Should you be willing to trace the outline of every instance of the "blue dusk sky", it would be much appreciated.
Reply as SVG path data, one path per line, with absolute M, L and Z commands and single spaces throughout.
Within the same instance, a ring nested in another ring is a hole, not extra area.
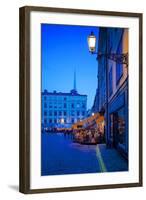
M 97 38 L 98 43 L 98 37 L 99 29 L 98 27 L 84 26 L 64 25 L 60 25 L 42 24 L 41 27 L 41 41 L 42 47 L 41 51 L 42 55 L 42 91 L 46 88 L 49 92 L 53 92 L 55 90 L 58 92 L 70 92 L 71 89 L 73 89 L 74 75 L 74 71 L 76 71 L 76 87 L 79 94 L 87 94 L 87 108 L 89 109 L 92 107 L 97 87 L 97 75 L 98 63 L 96 59 L 96 55 L 91 55 L 88 49 L 87 38 L 89 34 L 93 31 Z

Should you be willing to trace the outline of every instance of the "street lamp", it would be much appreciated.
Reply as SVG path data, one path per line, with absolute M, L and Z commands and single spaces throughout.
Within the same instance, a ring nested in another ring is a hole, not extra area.
M 97 59 L 99 59 L 103 56 L 107 57 L 106 58 L 116 62 L 117 63 L 122 64 L 126 64 L 124 65 L 128 66 L 128 53 L 123 53 L 119 54 L 115 53 L 110 53 L 106 52 L 106 53 L 97 52 L 96 49 L 96 37 L 93 32 L 92 30 L 90 35 L 89 35 L 87 39 L 88 43 L 89 52 L 91 52 L 91 54 L 95 54 L 97 55 Z
M 87 41 L 88 41 L 89 52 L 93 53 L 91 54 L 95 53 L 96 49 L 96 38 L 93 32 L 91 32 L 91 33 L 88 37 Z

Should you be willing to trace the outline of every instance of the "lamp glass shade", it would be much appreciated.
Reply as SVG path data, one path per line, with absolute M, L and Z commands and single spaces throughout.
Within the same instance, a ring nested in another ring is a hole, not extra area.
M 89 51 L 93 53 L 94 52 L 96 51 L 96 38 L 94 34 L 92 32 L 88 37 L 88 43 Z

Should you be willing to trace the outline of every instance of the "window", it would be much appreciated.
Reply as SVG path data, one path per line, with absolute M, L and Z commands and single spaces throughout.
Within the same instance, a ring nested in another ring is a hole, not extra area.
M 113 139 L 113 135 L 114 129 L 113 124 L 114 120 L 113 122 L 114 118 L 114 115 L 112 114 L 110 114 L 110 135 L 111 139 Z
M 125 125 L 125 110 L 123 106 L 122 108 L 121 108 L 115 112 L 110 115 L 110 136 L 113 142 L 113 144 L 115 147 L 119 144 L 123 144 L 124 146 L 125 142 L 125 138 L 126 140 L 125 136 L 126 132 Z
M 77 116 L 81 115 L 80 114 L 80 111 L 77 111 Z
M 85 108 L 85 104 L 83 102 L 82 104 L 82 108 Z
M 123 65 L 122 64 L 117 62 L 116 65 L 116 83 L 118 84 L 123 74 Z M 122 37 L 121 39 L 117 50 L 117 54 L 122 54 Z
M 71 107 L 74 108 L 74 104 L 72 102 Z
M 74 118 L 73 117 L 71 121 L 72 121 L 73 124 L 74 122 Z
M 64 108 L 68 107 L 67 106 L 65 102 L 64 104 Z
M 64 115 L 65 117 L 67 113 L 65 112 L 67 111 L 64 111 Z
M 47 103 L 45 101 L 44 106 L 44 108 L 47 108 Z
M 74 114 L 74 111 L 71 111 L 71 115 L 74 116 L 75 112 Z
M 54 119 L 54 123 L 57 123 L 57 119 Z
M 83 112 L 82 110 L 82 116 L 86 115 L 85 114 L 84 110 Z
M 54 111 L 54 116 L 57 116 L 57 111 Z
M 44 123 L 47 124 L 47 119 L 44 119 Z
M 47 116 L 47 111 L 44 111 L 44 116 Z
M 49 111 L 49 116 L 52 116 L 52 111 Z
M 80 106 L 80 104 L 78 102 L 76 106 L 78 109 Z
M 52 123 L 52 119 L 49 119 L 49 123 Z
M 118 136 L 118 140 L 120 144 L 124 144 L 125 142 L 125 111 L 123 106 L 122 108 L 117 111 L 117 119 L 118 117 L 117 122 Z
M 60 112 L 59 110 L 59 116 L 63 115 L 62 114 L 61 110 Z
M 109 95 L 110 97 L 113 92 L 113 88 L 112 85 L 113 85 L 112 72 L 112 66 L 109 73 Z

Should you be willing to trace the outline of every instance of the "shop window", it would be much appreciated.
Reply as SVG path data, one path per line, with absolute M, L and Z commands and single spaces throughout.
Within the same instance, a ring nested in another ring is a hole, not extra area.
M 117 122 L 118 124 L 117 123 L 118 135 L 118 140 L 120 144 L 125 144 L 125 111 L 123 106 L 122 108 L 117 111 L 117 115 L 118 119 Z
M 110 136 L 113 141 L 114 128 L 113 126 L 114 124 L 114 115 L 112 114 L 110 114 Z
M 126 132 L 125 127 L 125 110 L 123 106 L 122 108 L 121 108 L 115 112 L 111 114 L 110 115 L 110 137 L 112 141 L 114 146 L 116 147 L 119 144 L 123 144 L 124 146 L 125 142 L 125 136 Z

